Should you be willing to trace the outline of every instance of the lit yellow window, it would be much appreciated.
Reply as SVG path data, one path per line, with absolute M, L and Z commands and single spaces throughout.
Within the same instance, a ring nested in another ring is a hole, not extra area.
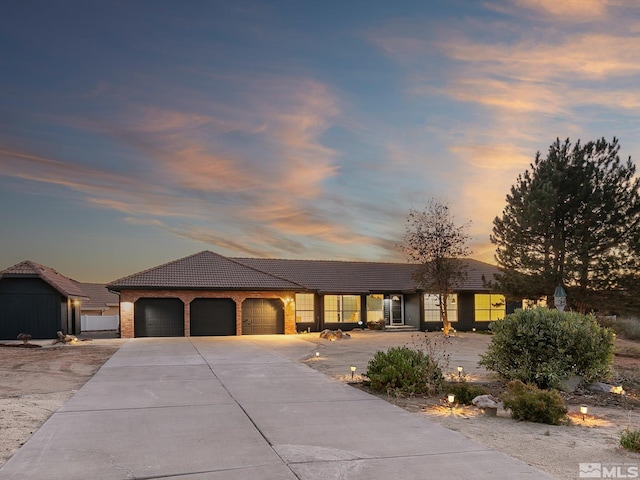
M 301 294 L 299 293 L 295 295 L 296 321 L 298 323 L 313 323 L 315 315 L 314 314 L 314 294 Z
M 474 298 L 475 306 L 475 321 L 481 322 L 484 321 L 494 321 L 503 319 L 506 313 L 506 303 L 504 295 L 496 294 L 475 294 Z
M 325 323 L 336 323 L 340 322 L 357 323 L 360 319 L 360 297 L 356 295 L 324 295 L 324 319 Z

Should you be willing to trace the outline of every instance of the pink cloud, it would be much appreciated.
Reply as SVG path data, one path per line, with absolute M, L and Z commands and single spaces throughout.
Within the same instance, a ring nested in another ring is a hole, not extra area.
M 565 0 L 561 1 L 553 0 L 513 0 L 514 4 L 520 7 L 527 8 L 552 18 L 558 18 L 564 21 L 576 22 L 591 21 L 602 21 L 607 12 L 608 8 L 617 3 L 615 0 Z

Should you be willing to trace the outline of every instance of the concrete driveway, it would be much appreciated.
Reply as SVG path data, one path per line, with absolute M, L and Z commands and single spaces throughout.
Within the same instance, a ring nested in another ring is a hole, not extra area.
M 69 401 L 52 416 L 0 470 L 0 479 L 78 480 L 95 479 L 257 480 L 396 479 L 548 479 L 552 478 L 519 461 L 475 443 L 458 434 L 326 376 L 294 360 L 309 355 L 314 346 L 295 336 L 246 337 L 140 338 L 128 341 Z

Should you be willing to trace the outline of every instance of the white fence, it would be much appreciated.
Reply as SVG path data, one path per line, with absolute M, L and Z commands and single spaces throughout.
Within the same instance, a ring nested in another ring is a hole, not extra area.
M 119 326 L 119 315 L 107 316 L 99 316 L 81 315 L 81 332 L 95 331 L 114 330 L 118 330 Z

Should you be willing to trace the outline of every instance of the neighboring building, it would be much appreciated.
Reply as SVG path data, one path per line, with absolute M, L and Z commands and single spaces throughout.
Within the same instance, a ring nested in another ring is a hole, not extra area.
M 119 315 L 119 295 L 108 290 L 105 284 L 77 282 L 78 286 L 86 293 L 89 298 L 81 304 L 81 311 L 82 315 L 99 316 L 112 316 Z
M 88 299 L 87 295 L 74 280 L 68 278 L 51 268 L 29 261 L 24 261 L 0 272 L 0 339 L 15 339 L 20 332 L 30 334 L 33 339 L 42 339 L 57 338 L 57 330 L 69 334 L 79 334 L 81 329 L 80 322 L 80 310 L 81 302 Z
M 390 328 L 407 326 L 422 330 L 441 328 L 436 295 L 418 289 L 412 277 L 415 265 L 388 263 L 294 260 L 248 258 L 230 258 L 208 251 L 204 251 L 115 281 L 106 287 L 120 293 L 121 337 L 271 334 L 289 334 L 307 330 L 318 331 L 327 328 L 348 330 L 381 320 Z M 516 305 L 506 305 L 504 296 L 492 293 L 483 280 L 491 280 L 499 270 L 494 266 L 468 258 L 467 280 L 451 294 L 449 316 L 457 330 L 486 329 L 490 322 L 501 318 Z
M 108 290 L 105 284 L 89 283 L 82 283 L 78 282 L 78 284 L 84 292 L 88 295 L 89 299 L 81 303 L 81 326 L 82 332 L 99 331 L 117 331 L 119 328 L 119 295 Z

